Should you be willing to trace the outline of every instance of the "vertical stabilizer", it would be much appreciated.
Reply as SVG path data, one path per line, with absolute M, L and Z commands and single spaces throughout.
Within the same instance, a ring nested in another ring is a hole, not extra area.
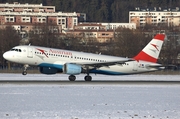
M 159 56 L 161 50 L 165 37 L 165 35 L 163 34 L 157 34 L 146 46 L 138 55 L 133 58 L 136 60 L 142 60 L 152 62 L 157 62 L 157 60 Z

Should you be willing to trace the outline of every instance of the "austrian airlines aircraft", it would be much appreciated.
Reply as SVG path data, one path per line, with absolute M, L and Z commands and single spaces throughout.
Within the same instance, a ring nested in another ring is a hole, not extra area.
M 161 50 L 162 46 L 165 36 L 164 34 L 157 34 L 147 45 L 140 53 L 133 58 L 128 58 L 111 56 L 103 55 L 88 53 L 74 51 L 58 49 L 27 45 L 21 46 L 17 46 L 11 49 L 11 50 L 4 53 L 3 56 L 6 60 L 17 63 L 24 64 L 24 71 L 21 73 L 26 76 L 27 72 L 27 68 L 29 65 L 33 65 L 38 66 L 41 73 L 46 74 L 55 74 L 61 72 L 62 74 L 62 72 L 69 75 L 69 80 L 71 81 L 75 81 L 76 77 L 74 76 L 82 73 L 86 73 L 88 75 L 84 77 L 85 81 L 92 81 L 92 77 L 88 74 L 93 73 L 99 74 L 116 75 L 121 75 L 134 74 L 159 70 L 161 70 L 165 68 L 160 64 L 156 63 Z

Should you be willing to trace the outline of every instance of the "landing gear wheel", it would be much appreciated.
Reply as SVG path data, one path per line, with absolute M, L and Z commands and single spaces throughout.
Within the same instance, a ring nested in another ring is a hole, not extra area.
M 24 65 L 24 71 L 23 69 L 22 75 L 27 75 L 27 68 L 30 66 L 27 64 Z
M 84 77 L 85 81 L 92 81 L 92 77 L 87 75 L 87 76 Z
M 22 74 L 23 75 L 27 75 L 27 71 L 23 71 Z
M 69 78 L 70 81 L 75 81 L 76 77 L 74 75 L 70 75 Z

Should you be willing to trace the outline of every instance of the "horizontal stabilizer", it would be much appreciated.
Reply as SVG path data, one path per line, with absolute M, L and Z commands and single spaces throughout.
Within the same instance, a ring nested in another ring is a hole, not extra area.
M 150 64 L 145 66 L 148 68 L 155 68 L 166 69 L 164 68 L 166 67 L 161 64 Z

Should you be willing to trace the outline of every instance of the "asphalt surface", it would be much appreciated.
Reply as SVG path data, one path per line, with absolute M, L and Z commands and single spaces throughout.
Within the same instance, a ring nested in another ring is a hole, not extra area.
M 28 84 L 33 85 L 180 85 L 180 81 L 141 81 L 135 80 L 137 81 L 130 80 L 126 81 L 124 80 L 116 81 L 118 80 L 114 81 L 112 80 L 106 81 L 108 80 L 104 81 L 102 80 L 86 81 L 68 81 L 46 80 L 24 80 L 26 81 L 22 80 L 0 80 L 0 84 L 3 85 L 1 84 L 5 85 L 8 84 L 25 85 L 30 85 Z

